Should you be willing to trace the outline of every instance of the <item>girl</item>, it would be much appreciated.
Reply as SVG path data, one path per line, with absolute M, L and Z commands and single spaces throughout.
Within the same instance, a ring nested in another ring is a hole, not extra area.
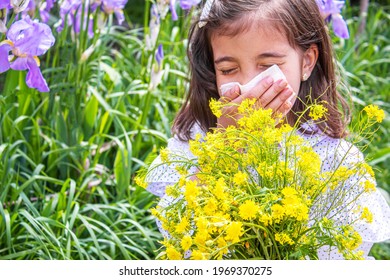
M 331 40 L 315 0 L 208 0 L 200 21 L 194 23 L 190 29 L 188 53 L 191 72 L 191 79 L 189 91 L 184 103 L 173 124 L 174 137 L 169 140 L 167 148 L 174 153 L 181 153 L 188 158 L 194 157 L 189 150 L 188 141 L 199 133 L 203 135 L 214 127 L 226 127 L 234 124 L 239 117 L 236 113 L 236 106 L 226 107 L 218 120 L 212 113 L 209 107 L 209 102 L 212 98 L 238 104 L 247 98 L 255 98 L 258 106 L 278 112 L 285 116 L 288 124 L 300 126 L 299 133 L 311 144 L 322 160 L 322 172 L 329 171 L 343 159 L 346 165 L 363 160 L 362 154 L 344 140 L 350 112 L 346 102 L 336 89 L 336 78 Z M 364 250 L 364 257 L 368 259 L 368 254 L 374 242 L 380 242 L 390 238 L 390 209 L 380 192 L 376 191 L 358 202 L 368 207 L 374 215 L 374 221 L 370 224 L 360 224 L 357 229 L 364 241 L 359 250 Z M 172 199 L 165 194 L 165 187 L 177 182 L 181 176 L 170 166 L 164 165 L 157 166 L 162 162 L 159 156 L 154 162 L 147 177 L 148 190 L 161 198 L 160 205 L 165 206 L 170 204 Z M 265 77 L 251 90 L 243 93 L 237 85 L 221 97 L 220 85 L 230 82 L 247 83 L 254 77 L 274 64 L 278 65 L 287 79 L 274 80 L 271 76 Z M 305 113 L 301 116 L 306 106 L 311 104 L 315 100 L 324 105 L 328 112 L 326 120 L 317 124 L 309 121 L 310 117 Z M 318 253 L 319 259 L 339 259 L 343 257 L 333 248 L 321 248 Z M 341 221 L 346 218 L 341 214 L 335 217 Z M 375 181 L 367 174 L 367 180 Z

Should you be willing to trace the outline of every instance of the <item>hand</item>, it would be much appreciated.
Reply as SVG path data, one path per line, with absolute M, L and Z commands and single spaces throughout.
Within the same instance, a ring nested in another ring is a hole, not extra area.
M 255 107 L 267 109 L 271 108 L 274 113 L 279 113 L 284 117 L 290 111 L 292 104 L 289 99 L 296 95 L 291 87 L 285 80 L 281 80 L 273 81 L 272 77 L 266 77 L 249 92 L 241 94 L 239 86 L 235 86 L 222 97 L 219 100 L 225 103 L 234 103 L 230 106 L 225 106 L 222 110 L 222 115 L 217 122 L 218 127 L 225 128 L 231 125 L 236 126 L 236 122 L 241 116 L 238 114 L 237 109 L 238 105 L 244 100 L 248 98 L 251 99 L 256 99 Z

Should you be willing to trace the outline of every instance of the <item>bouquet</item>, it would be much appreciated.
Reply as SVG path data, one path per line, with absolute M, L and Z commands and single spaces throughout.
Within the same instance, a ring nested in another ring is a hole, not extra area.
M 309 144 L 297 132 L 297 128 L 276 120 L 271 110 L 258 109 L 254 108 L 254 100 L 245 100 L 238 108 L 238 113 L 243 116 L 237 121 L 237 127 L 230 127 L 209 132 L 202 140 L 200 135 L 188 145 L 197 159 L 188 159 L 164 150 L 160 153 L 163 164 L 173 165 L 182 176 L 176 184 L 166 187 L 166 194 L 173 198 L 173 203 L 166 207 L 155 207 L 151 213 L 161 221 L 163 229 L 169 233 L 162 242 L 163 247 L 159 255 L 160 259 L 286 259 L 318 259 L 317 250 L 323 246 L 335 247 L 347 259 L 362 259 L 362 252 L 356 250 L 363 240 L 353 226 L 355 222 L 372 221 L 372 214 L 368 208 L 360 206 L 357 202 L 358 198 L 366 192 L 375 191 L 375 183 L 364 178 L 368 174 L 373 177 L 374 173 L 370 166 L 362 161 L 346 165 L 342 161 L 335 166 L 333 171 L 321 172 L 321 159 Z M 366 128 L 383 118 L 383 111 L 373 107 L 365 107 L 368 117 Z M 321 104 L 309 107 L 312 120 L 323 118 L 327 111 Z M 219 115 L 223 104 L 213 100 L 210 105 L 215 115 Z M 334 218 L 341 211 L 348 214 L 348 222 L 342 222 Z

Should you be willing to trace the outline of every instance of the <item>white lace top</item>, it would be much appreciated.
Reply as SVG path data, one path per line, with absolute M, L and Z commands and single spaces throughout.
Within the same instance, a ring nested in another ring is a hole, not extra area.
M 377 188 L 376 191 L 364 194 L 359 197 L 358 203 L 363 206 L 368 207 L 373 216 L 373 223 L 366 223 L 362 221 L 353 225 L 362 237 L 363 243 L 358 249 L 364 251 L 364 259 L 374 259 L 367 255 L 374 243 L 381 242 L 390 239 L 390 208 L 388 203 L 384 197 L 387 193 Z M 322 163 L 322 172 L 331 171 L 332 167 L 343 159 L 344 164 L 348 165 L 364 160 L 362 153 L 354 146 L 342 139 L 335 139 L 321 133 L 319 129 L 314 125 L 310 126 L 305 123 L 307 129 L 317 132 L 314 135 L 300 134 L 313 148 L 316 153 L 321 157 Z M 159 155 L 152 164 L 146 180 L 148 184 L 147 190 L 160 198 L 159 206 L 167 206 L 174 200 L 165 194 L 165 190 L 166 186 L 175 184 L 180 179 L 180 175 L 171 167 L 167 165 L 161 165 L 161 160 Z M 189 149 L 189 143 L 185 141 L 180 141 L 177 137 L 169 138 L 167 149 L 174 154 L 179 154 L 189 158 L 195 158 Z M 318 253 L 319 259 L 343 259 L 343 256 L 338 252 L 337 248 L 321 247 Z M 332 219 L 342 222 L 349 218 L 342 210 L 337 213 L 337 208 Z M 194 139 L 196 134 L 206 135 L 196 124 L 191 131 L 191 135 Z M 169 234 L 163 230 L 159 221 L 156 222 L 163 235 L 167 236 Z M 355 183 L 357 179 L 352 177 L 350 180 L 351 185 Z M 354 192 L 352 191 L 349 195 L 353 198 Z M 375 182 L 373 178 L 368 179 Z

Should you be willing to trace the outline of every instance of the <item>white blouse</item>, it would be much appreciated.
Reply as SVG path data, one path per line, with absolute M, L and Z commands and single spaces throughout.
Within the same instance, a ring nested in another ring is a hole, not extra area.
M 390 239 L 390 206 L 378 188 L 373 192 L 365 193 L 360 196 L 357 203 L 368 208 L 373 215 L 373 220 L 370 224 L 363 221 L 354 224 L 354 228 L 358 231 L 362 238 L 363 244 L 356 250 L 362 250 L 364 253 L 363 257 L 366 259 L 374 259 L 368 255 L 370 250 L 374 243 L 381 242 Z M 354 146 L 342 139 L 332 138 L 324 134 L 314 125 L 304 124 L 302 127 L 307 130 L 317 132 L 313 134 L 305 134 L 298 132 L 312 147 L 322 160 L 322 172 L 331 171 L 337 163 L 343 159 L 343 165 L 351 165 L 364 160 L 363 154 Z M 173 199 L 165 194 L 165 188 L 179 181 L 180 176 L 172 165 L 161 164 L 160 155 L 153 162 L 149 170 L 146 180 L 148 184 L 147 190 L 160 198 L 159 205 L 164 207 L 172 203 Z M 189 149 L 189 143 L 186 141 L 181 141 L 176 136 L 168 140 L 167 148 L 170 153 L 183 156 L 189 159 L 196 159 Z M 336 248 L 323 246 L 319 249 L 318 254 L 319 259 L 328 260 L 343 259 L 343 257 Z M 350 219 L 345 212 L 336 210 L 332 214 L 332 219 L 341 223 Z M 191 131 L 191 136 L 194 140 L 196 134 L 201 134 L 204 138 L 205 132 L 196 124 Z M 159 229 L 165 237 L 169 234 L 162 229 L 160 221 L 156 221 Z M 355 185 L 357 179 L 352 177 L 350 181 L 351 186 Z M 354 197 L 353 190 L 348 196 Z M 371 180 L 376 184 L 374 178 L 368 178 Z

